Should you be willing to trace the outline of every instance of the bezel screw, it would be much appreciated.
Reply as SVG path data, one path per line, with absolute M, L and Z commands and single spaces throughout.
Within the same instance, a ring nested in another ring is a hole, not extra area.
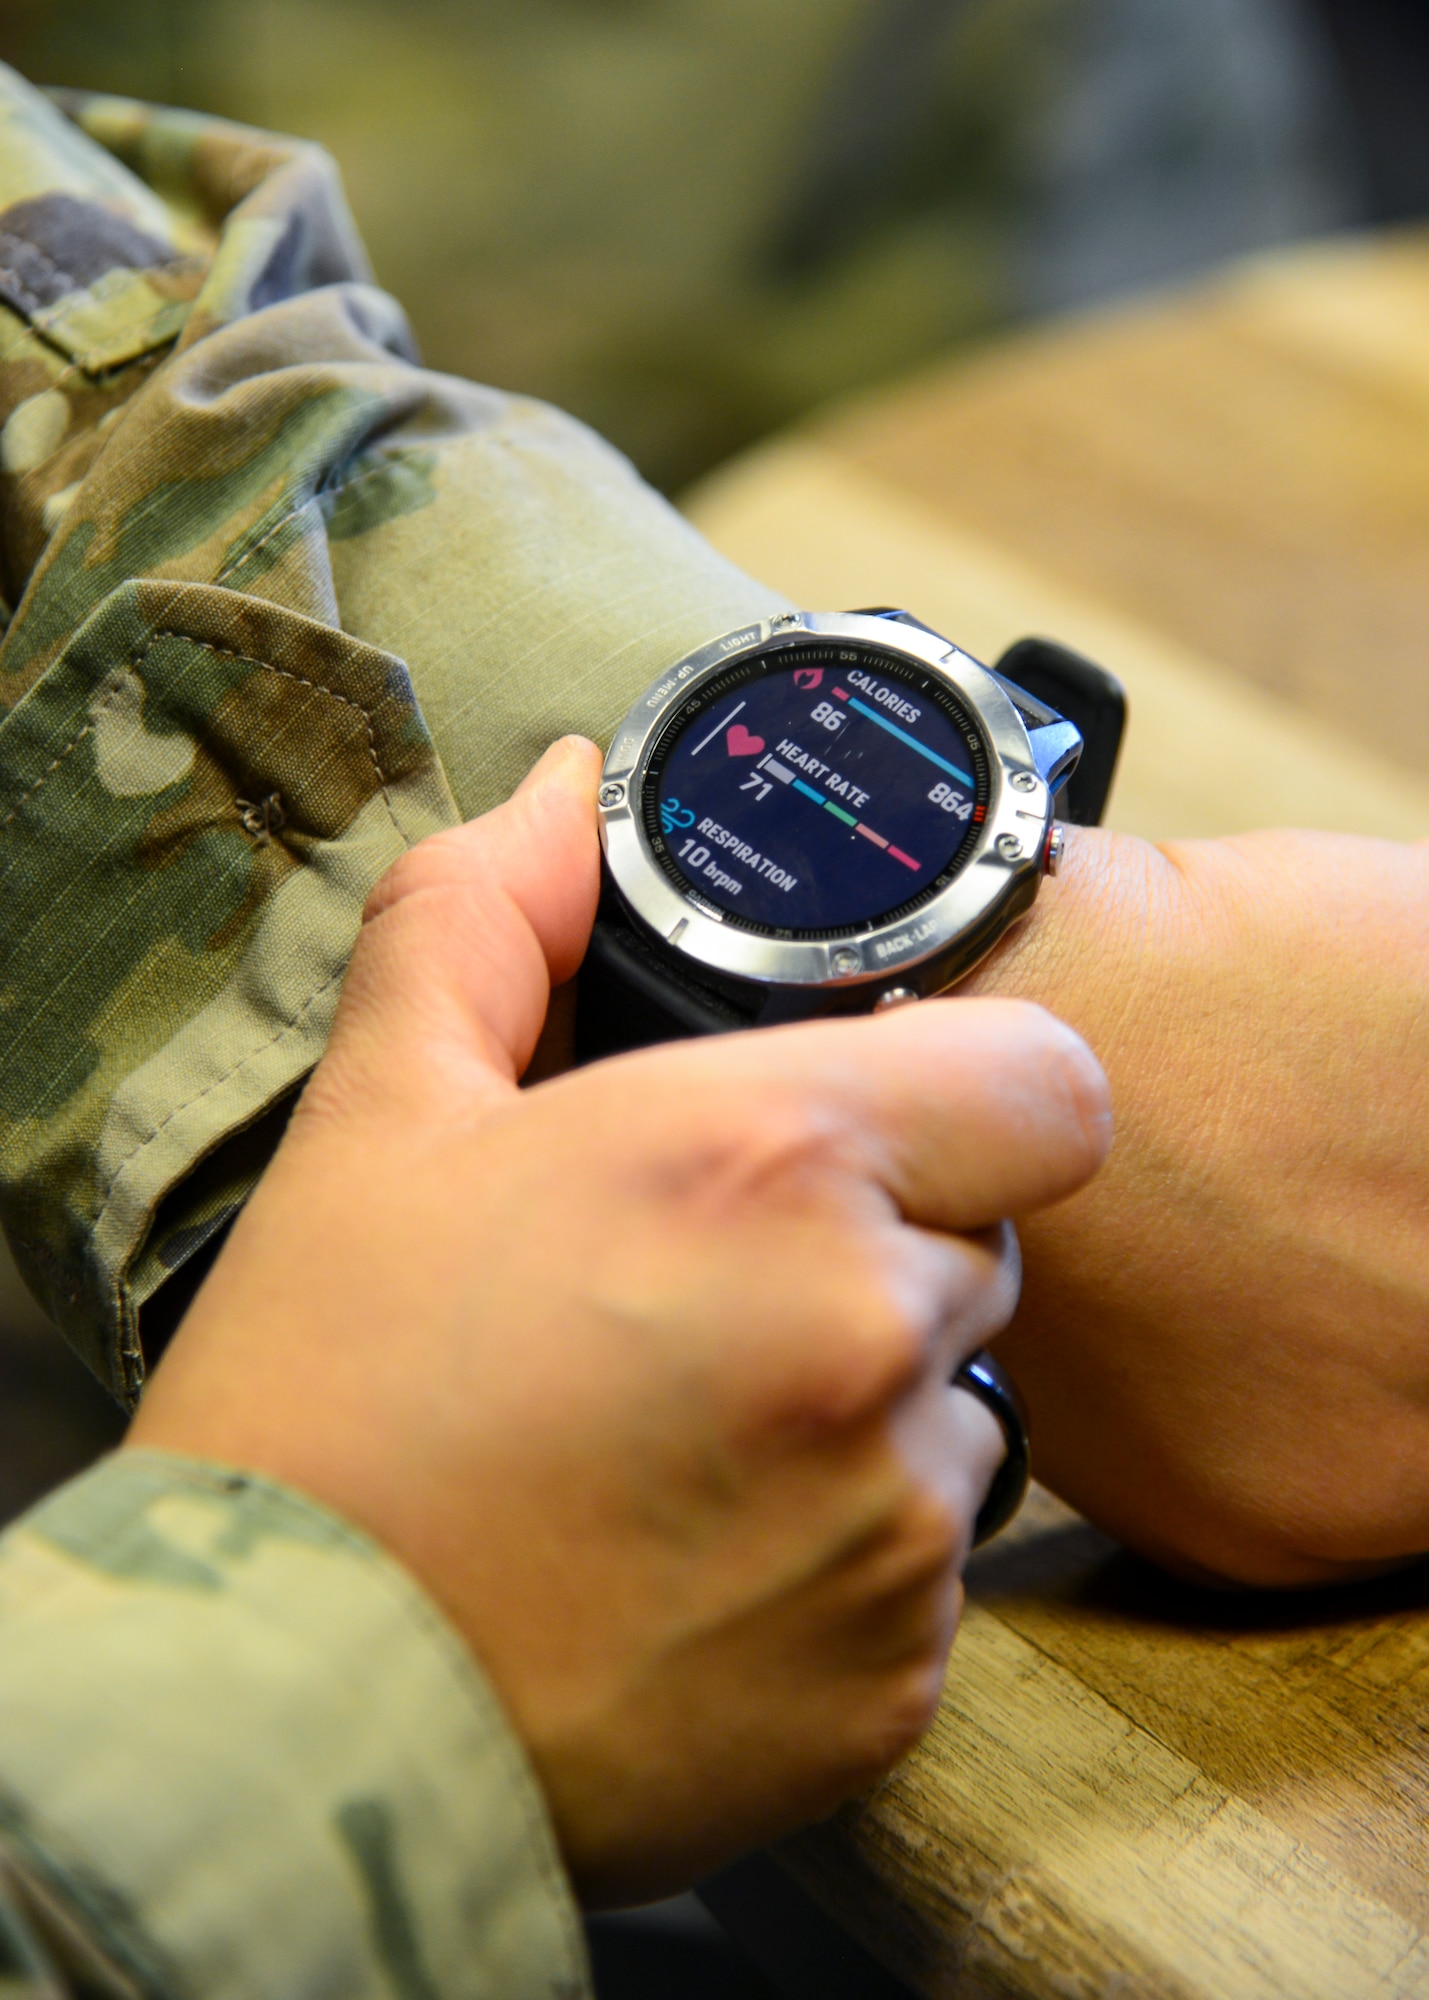
M 625 786 L 619 782 L 606 782 L 599 788 L 598 800 L 601 807 L 610 808 L 623 804 L 625 797 Z
M 1012 833 L 1004 832 L 998 836 L 995 842 L 996 851 L 1004 860 L 1013 861 L 1022 858 L 1023 854 L 1022 844 L 1018 837 Z
M 834 951 L 831 958 L 832 968 L 835 974 L 846 976 L 862 971 L 862 953 L 850 947 L 841 947 Z
M 1038 782 L 1033 773 L 1026 771 L 1017 771 L 1012 774 L 1009 781 L 1012 787 L 1023 793 L 1035 791 Z

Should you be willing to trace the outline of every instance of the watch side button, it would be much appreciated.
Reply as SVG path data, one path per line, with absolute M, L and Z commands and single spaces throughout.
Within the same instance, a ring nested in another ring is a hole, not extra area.
M 1043 851 L 1042 864 L 1045 875 L 1056 877 L 1059 873 L 1066 845 L 1064 828 L 1059 824 L 1054 823 L 1049 830 Z
M 882 992 L 874 1003 L 872 1011 L 878 1013 L 889 1011 L 916 1002 L 920 996 L 913 990 L 905 986 L 895 986 Z

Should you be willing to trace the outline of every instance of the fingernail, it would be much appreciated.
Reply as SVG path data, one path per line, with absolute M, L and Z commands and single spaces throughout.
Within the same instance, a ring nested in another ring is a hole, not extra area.
M 551 781 L 574 756 L 592 752 L 599 756 L 598 748 L 588 739 L 578 734 L 568 734 L 550 745 L 532 767 L 516 789 L 516 795 Z

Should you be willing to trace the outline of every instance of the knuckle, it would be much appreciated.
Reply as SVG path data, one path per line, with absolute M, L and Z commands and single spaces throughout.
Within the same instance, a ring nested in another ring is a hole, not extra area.
M 764 1093 L 750 1093 L 747 1100 L 735 1106 L 726 1126 L 726 1179 L 741 1195 L 765 1198 L 771 1193 L 806 1197 L 826 1178 L 842 1157 L 842 1139 L 837 1122 L 827 1110 L 798 1093 L 781 1094 L 771 1102 Z
M 903 1504 L 897 1525 L 898 1546 L 908 1581 L 932 1580 L 957 1567 L 966 1553 L 970 1526 L 963 1509 L 951 1497 L 926 1484 L 918 1484 Z
M 935 1720 L 942 1694 L 947 1662 L 947 1648 L 940 1643 L 920 1651 L 889 1674 L 881 1687 L 879 1698 L 866 1719 L 857 1750 L 864 1783 L 870 1782 L 894 1766 L 917 1746 Z
M 881 1274 L 857 1270 L 840 1272 L 836 1261 L 823 1273 L 823 1284 L 832 1291 L 829 1307 L 818 1319 L 819 1338 L 811 1357 L 807 1394 L 810 1415 L 834 1424 L 852 1422 L 896 1400 L 920 1377 L 927 1364 L 931 1329 Z
M 875 1267 L 853 1290 L 848 1326 L 843 1339 L 854 1355 L 867 1367 L 874 1381 L 884 1383 L 889 1391 L 906 1385 L 922 1373 L 928 1356 L 931 1328 L 924 1313 L 895 1287 L 889 1273 Z

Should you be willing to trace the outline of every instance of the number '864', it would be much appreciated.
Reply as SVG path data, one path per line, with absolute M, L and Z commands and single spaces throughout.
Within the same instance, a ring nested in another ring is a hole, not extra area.
M 928 795 L 930 802 L 940 806 L 942 810 L 964 820 L 970 818 L 973 803 L 957 790 L 940 781 L 932 789 Z

